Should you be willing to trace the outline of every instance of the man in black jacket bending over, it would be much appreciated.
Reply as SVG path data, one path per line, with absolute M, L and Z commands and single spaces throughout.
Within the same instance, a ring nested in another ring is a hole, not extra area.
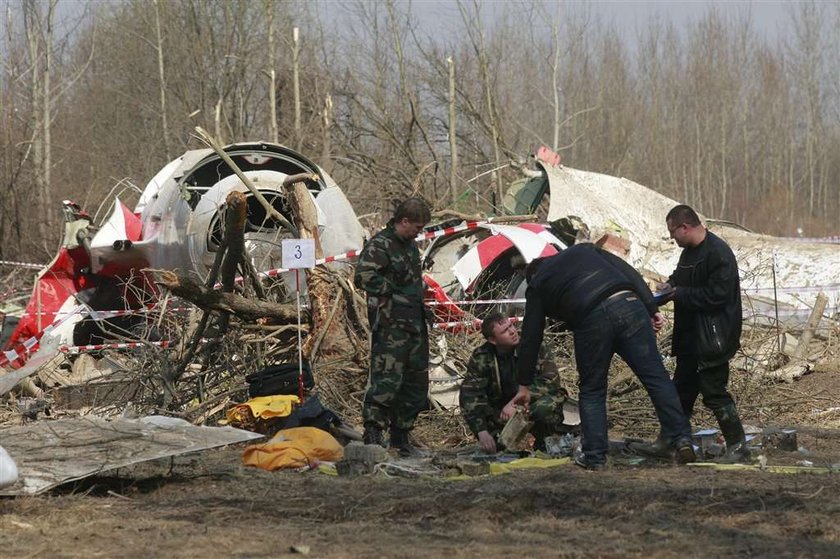
M 530 401 L 529 386 L 533 380 L 547 316 L 562 321 L 573 331 L 576 363 L 579 376 L 579 409 L 581 420 L 583 458 L 576 463 L 586 469 L 599 470 L 605 466 L 609 447 L 606 408 L 608 369 L 615 352 L 624 359 L 646 388 L 654 406 L 671 457 L 682 463 L 695 460 L 689 423 L 682 411 L 676 391 L 664 367 L 657 346 L 655 332 L 665 323 L 643 278 L 625 261 L 591 244 L 577 244 L 556 255 L 531 262 L 526 270 L 527 279 L 526 304 L 518 362 L 518 390 L 513 402 L 526 404 Z
M 671 209 L 665 219 L 671 238 L 683 249 L 676 269 L 666 283 L 659 286 L 660 291 L 673 289 L 670 297 L 674 302 L 674 327 L 671 352 L 677 358 L 674 381 L 685 414 L 690 418 L 699 392 L 703 397 L 703 403 L 714 413 L 726 442 L 726 454 L 719 461 L 731 463 L 750 459 L 743 428 L 733 399 L 727 389 L 729 374 L 729 361 L 739 349 L 742 324 L 742 309 L 737 262 L 732 250 L 725 242 L 703 226 L 696 212 L 687 205 L 678 205 Z M 633 449 L 644 454 L 654 454 L 663 447 L 660 440 L 650 445 L 639 445 Z

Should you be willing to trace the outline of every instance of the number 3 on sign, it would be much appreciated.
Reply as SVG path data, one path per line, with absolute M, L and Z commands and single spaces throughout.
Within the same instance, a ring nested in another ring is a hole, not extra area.
M 282 268 L 289 269 L 314 268 L 315 264 L 315 252 L 314 239 L 284 239 L 282 242 Z

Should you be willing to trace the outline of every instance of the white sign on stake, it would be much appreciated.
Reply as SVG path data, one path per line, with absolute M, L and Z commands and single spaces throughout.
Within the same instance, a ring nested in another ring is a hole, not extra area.
M 282 267 L 288 269 L 315 268 L 315 248 L 314 239 L 282 239 Z
M 299 373 L 298 377 L 299 395 L 302 404 L 304 400 L 304 389 L 302 365 L 301 312 L 301 302 L 299 270 L 315 268 L 315 246 L 314 239 L 284 239 L 281 244 L 282 252 L 282 267 L 291 270 L 295 270 L 295 287 L 297 294 L 296 298 L 298 351 Z

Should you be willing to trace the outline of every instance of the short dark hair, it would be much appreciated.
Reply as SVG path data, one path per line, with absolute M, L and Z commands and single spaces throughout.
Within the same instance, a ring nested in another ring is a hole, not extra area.
M 670 222 L 674 225 L 679 225 L 686 224 L 695 227 L 699 226 L 701 223 L 698 215 L 692 208 L 687 205 L 677 205 L 670 210 L 666 216 L 666 222 Z
M 404 200 L 398 205 L 393 214 L 394 221 L 398 222 L 404 218 L 408 218 L 410 221 L 417 222 L 428 223 L 431 219 L 431 212 L 427 203 L 422 199 L 418 197 L 412 197 Z
M 499 312 L 492 312 L 484 318 L 481 325 L 481 331 L 484 338 L 488 340 L 494 333 L 495 326 L 507 318 L 506 316 Z
M 545 257 L 540 257 L 531 261 L 525 268 L 525 275 L 526 281 L 530 281 L 534 275 L 535 275 L 543 261 L 547 258 Z

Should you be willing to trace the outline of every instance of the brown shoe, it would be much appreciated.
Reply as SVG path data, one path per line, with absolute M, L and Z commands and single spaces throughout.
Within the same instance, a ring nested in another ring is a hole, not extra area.
M 696 454 L 691 439 L 686 437 L 680 439 L 674 444 L 676 461 L 680 464 L 686 464 L 694 462 L 697 460 Z

